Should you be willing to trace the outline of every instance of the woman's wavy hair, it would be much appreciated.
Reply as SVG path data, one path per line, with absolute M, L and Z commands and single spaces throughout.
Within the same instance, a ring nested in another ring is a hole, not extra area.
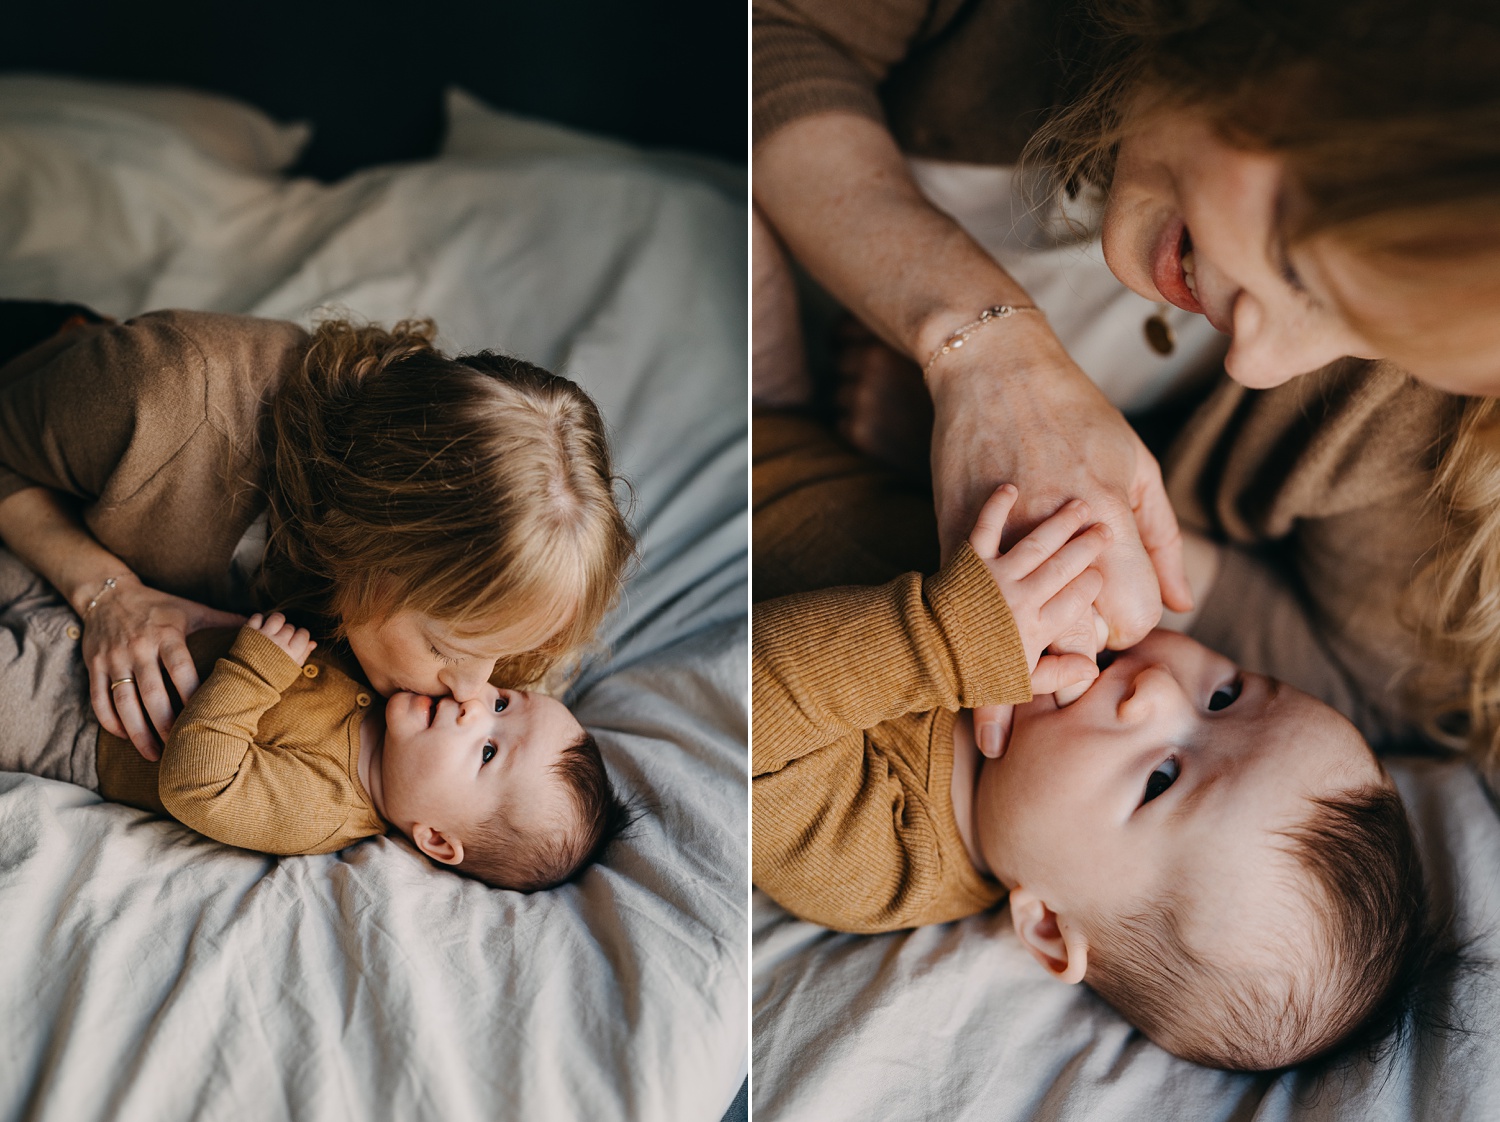
M 1441 332 L 1453 315 L 1500 308 L 1500 5 L 1491 0 L 1078 0 L 1063 41 L 1066 96 L 1029 145 L 1026 161 L 1049 171 L 1051 188 L 1108 190 L 1121 140 L 1156 111 L 1188 109 L 1203 114 L 1229 144 L 1283 156 L 1293 205 L 1280 216 L 1287 244 L 1323 235 L 1354 251 L 1411 313 L 1394 323 L 1370 316 L 1333 293 L 1346 316 L 1370 341 L 1386 344 L 1414 331 Z M 1450 743 L 1468 743 L 1492 770 L 1500 769 L 1500 404 L 1472 397 L 1464 403 L 1455 429 L 1444 435 L 1430 497 L 1448 529 L 1409 591 L 1406 610 L 1433 660 L 1409 690 L 1432 735 Z
M 589 396 L 576 383 L 518 359 L 487 351 L 448 359 L 434 347 L 435 326 L 428 320 L 402 321 L 389 330 L 333 318 L 317 327 L 302 365 L 279 389 L 269 412 L 267 432 L 269 526 L 263 595 L 318 619 L 336 636 L 346 627 L 409 609 L 425 613 L 466 636 L 480 637 L 525 617 L 555 622 L 556 632 L 533 650 L 518 653 L 498 666 L 495 680 L 514 686 L 532 685 L 593 641 L 598 625 L 617 599 L 634 540 L 619 506 L 603 418 Z

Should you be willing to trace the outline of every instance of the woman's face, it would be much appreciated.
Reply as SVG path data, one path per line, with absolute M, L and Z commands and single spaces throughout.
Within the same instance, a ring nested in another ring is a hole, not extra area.
M 1205 118 L 1184 109 L 1155 112 L 1123 140 L 1103 224 L 1103 247 L 1108 264 L 1122 282 L 1141 295 L 1201 314 L 1233 340 L 1225 361 L 1229 376 L 1252 388 L 1273 387 L 1344 356 L 1390 359 L 1438 388 L 1471 393 L 1500 393 L 1500 318 L 1477 312 L 1455 325 L 1451 308 L 1432 307 L 1430 317 L 1447 315 L 1443 330 L 1424 330 L 1420 295 L 1400 290 L 1330 236 L 1314 237 L 1289 248 L 1281 237 L 1282 217 L 1298 203 L 1286 186 L 1281 156 L 1237 148 L 1224 141 Z M 1401 326 L 1381 333 L 1386 340 L 1404 334 L 1400 345 L 1373 345 L 1344 311 L 1356 308 L 1361 321 Z
M 558 630 L 553 620 L 523 620 L 481 638 L 459 635 L 449 626 L 421 612 L 406 610 L 345 628 L 349 645 L 373 687 L 384 696 L 402 690 L 432 696 L 450 695 L 461 703 L 480 698 L 498 661 L 539 647 Z

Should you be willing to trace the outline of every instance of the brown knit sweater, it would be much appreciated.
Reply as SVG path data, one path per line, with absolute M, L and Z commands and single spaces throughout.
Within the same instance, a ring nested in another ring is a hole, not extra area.
M 232 605 L 229 560 L 253 518 L 265 510 L 264 467 L 259 435 L 267 403 L 288 373 L 303 361 L 310 339 L 296 324 L 258 318 L 182 311 L 149 312 L 120 325 L 83 328 L 52 339 L 0 367 L 0 500 L 28 485 L 41 485 L 76 498 L 89 531 L 151 587 L 222 607 Z
M 840 587 L 756 604 L 753 623 L 753 872 L 755 883 L 797 916 L 843 931 L 870 933 L 951 920 L 982 911 L 1003 899 L 1004 889 L 975 870 L 960 835 L 951 797 L 954 711 L 983 704 L 1023 703 L 1031 697 L 1028 661 L 1009 609 L 983 562 L 966 544 L 936 577 L 908 574 L 880 587 Z
M 1389 364 L 1347 360 L 1266 391 L 1250 390 L 1226 378 L 1186 426 L 1164 462 L 1168 491 L 1182 525 L 1226 543 L 1220 574 L 1191 629 L 1193 636 L 1248 668 L 1285 679 L 1346 713 L 1375 744 L 1411 736 L 1420 717 L 1401 687 L 1422 660 L 1408 589 L 1440 538 L 1444 519 L 1427 500 L 1435 466 L 1461 412 L 1462 399 L 1424 385 Z
M 233 636 L 233 642 L 189 701 L 169 735 L 159 764 L 146 761 L 130 743 L 101 730 L 98 751 L 99 792 L 107 799 L 165 813 L 202 834 L 229 845 L 277 855 L 328 853 L 387 829 L 360 781 L 357 769 L 362 718 L 376 697 L 337 657 L 316 651 L 301 668 L 267 637 L 247 627 L 237 632 L 221 630 L 197 632 L 188 641 L 202 670 Z
M 1058 66 L 1060 18 L 1065 5 L 1044 0 L 884 0 L 879 5 L 851 0 L 753 0 L 752 62 L 753 132 L 756 144 L 795 119 L 823 112 L 850 112 L 886 123 L 904 152 L 931 158 L 983 164 L 1014 164 L 1048 109 L 1060 100 L 1062 79 Z

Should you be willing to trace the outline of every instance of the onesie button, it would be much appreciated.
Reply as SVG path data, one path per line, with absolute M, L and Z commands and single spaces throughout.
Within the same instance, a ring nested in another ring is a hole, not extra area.
M 309 678 L 314 678 L 318 676 L 318 667 L 313 664 L 309 664 L 303 667 L 303 674 Z
M 71 640 L 78 640 L 81 636 L 81 629 L 75 625 L 70 625 L 66 628 L 65 635 Z
M 360 707 L 368 707 L 371 703 L 371 697 L 366 693 L 361 692 L 356 697 L 356 704 Z

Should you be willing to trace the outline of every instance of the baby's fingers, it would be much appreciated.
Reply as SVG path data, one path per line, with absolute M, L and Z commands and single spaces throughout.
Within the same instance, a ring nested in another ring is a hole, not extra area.
M 1047 654 L 1040 658 L 1036 669 L 1032 675 L 1032 689 L 1035 694 L 1056 693 L 1069 687 L 1085 686 L 1098 676 L 1099 671 L 1096 662 L 1081 653 Z
M 969 542 L 979 557 L 988 560 L 995 558 L 999 553 L 1005 525 L 1018 497 L 1018 490 L 1014 485 L 1007 483 L 999 486 L 981 508 L 973 530 L 969 536 Z
M 1068 502 L 1019 541 L 1001 558 L 1002 580 L 1017 581 L 1026 578 L 1061 550 L 1085 522 L 1090 514 L 1086 502 L 1076 499 Z
M 1045 648 L 1067 632 L 1087 613 L 1093 613 L 1092 605 L 1103 586 L 1103 577 L 1097 569 L 1088 568 L 1083 570 L 1045 603 L 1039 613 L 1041 636 L 1046 641 L 1040 645 Z
M 1033 595 L 1044 602 L 1052 599 L 1097 560 L 1112 538 L 1112 532 L 1106 523 L 1096 523 L 1087 530 L 1063 544 L 1035 569 L 1025 580 Z

